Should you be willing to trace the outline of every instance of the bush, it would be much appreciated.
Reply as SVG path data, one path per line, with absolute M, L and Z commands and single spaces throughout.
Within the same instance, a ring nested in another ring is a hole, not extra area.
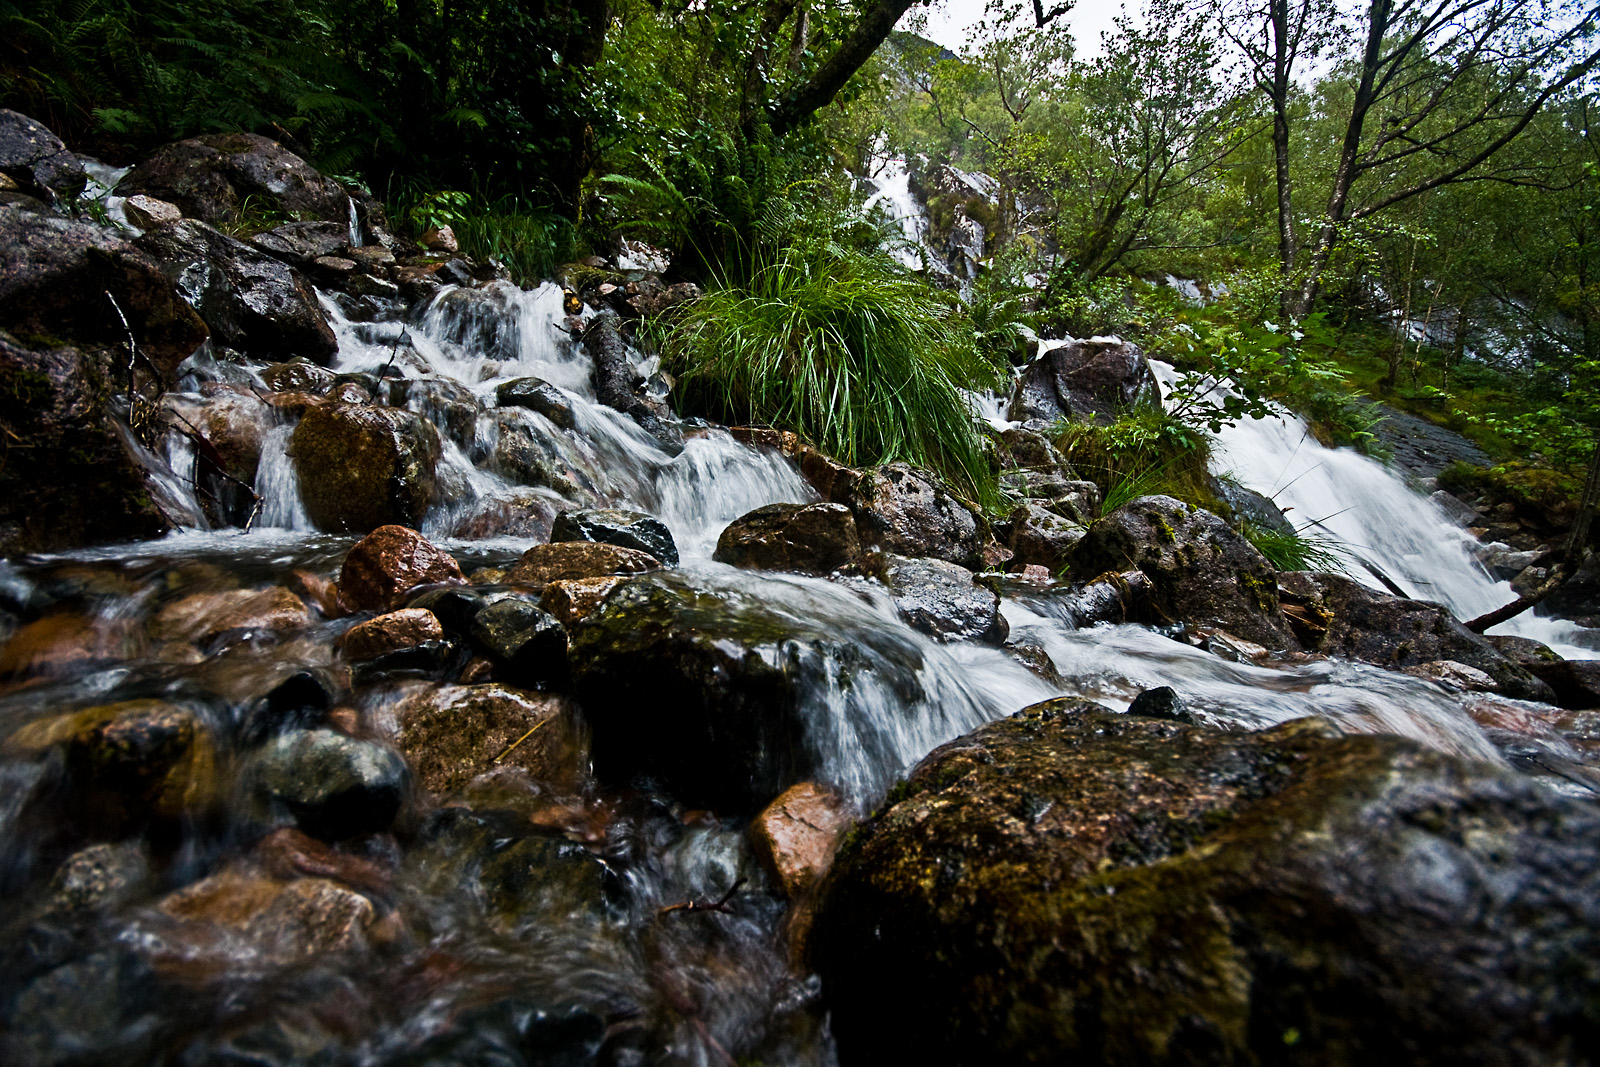
M 830 241 L 799 241 L 777 252 L 744 280 L 713 288 L 665 331 L 662 350 L 667 367 L 678 375 L 678 399 L 684 410 L 699 410 L 722 420 L 766 424 L 797 431 L 843 462 L 853 465 L 903 461 L 934 470 L 980 505 L 998 505 L 996 483 L 973 412 L 961 390 L 995 384 L 998 376 L 943 297 L 880 253 L 849 248 Z
M 571 222 L 552 210 L 529 203 L 520 197 L 510 196 L 493 199 L 456 190 L 422 190 L 409 187 L 392 196 L 388 205 L 390 217 L 414 238 L 431 227 L 450 226 L 463 253 L 479 260 L 493 259 L 504 265 L 518 284 L 535 284 L 553 275 L 558 265 L 573 258 L 576 250 L 575 230 Z
M 1207 468 L 1211 442 L 1204 433 L 1155 408 L 1124 413 L 1110 424 L 1059 423 L 1054 435 L 1058 447 L 1077 474 L 1094 482 L 1103 493 L 1103 510 L 1109 512 L 1137 497 L 1160 493 L 1215 512 L 1219 507 Z

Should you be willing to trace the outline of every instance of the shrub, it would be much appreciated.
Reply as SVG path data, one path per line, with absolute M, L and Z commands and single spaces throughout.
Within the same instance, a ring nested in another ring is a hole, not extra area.
M 1059 423 L 1054 435 L 1058 447 L 1076 472 L 1097 484 L 1103 493 L 1103 509 L 1108 512 L 1142 495 L 1164 494 L 1213 511 L 1219 508 L 1207 469 L 1211 442 L 1206 434 L 1154 407 L 1125 413 L 1109 424 Z
M 995 384 L 997 374 L 943 297 L 882 254 L 825 241 L 799 241 L 779 250 L 743 280 L 714 287 L 667 329 L 662 346 L 666 365 L 678 376 L 679 404 L 725 420 L 767 424 L 795 430 L 846 464 L 874 464 L 900 460 L 931 469 L 983 506 L 998 505 L 996 484 L 972 410 L 961 390 Z
M 413 238 L 432 227 L 450 226 L 463 253 L 480 260 L 494 259 L 504 265 L 518 284 L 535 284 L 554 274 L 558 265 L 574 257 L 576 240 L 574 225 L 560 214 L 512 195 L 493 199 L 456 190 L 426 190 L 407 188 L 392 196 L 388 205 L 391 218 L 403 225 Z

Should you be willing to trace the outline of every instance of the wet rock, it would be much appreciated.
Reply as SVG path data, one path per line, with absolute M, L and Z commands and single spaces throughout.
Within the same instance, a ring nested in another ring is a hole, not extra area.
M 1011 461 L 1010 466 L 1020 468 L 1030 468 L 1057 473 L 1070 472 L 1066 459 L 1050 439 L 1046 431 L 1048 424 L 1041 421 L 1024 426 L 1011 426 L 999 433 L 1000 441 Z
M 67 347 L 33 351 L 0 332 L 0 424 L 5 425 L 9 461 L 0 466 L 0 557 L 156 537 L 171 525 L 152 498 L 143 469 L 135 462 L 112 405 L 117 371 L 108 359 Z M 0 290 L 4 287 L 5 266 L 0 265 Z
M 751 822 L 749 835 L 755 854 L 777 886 L 790 898 L 799 897 L 813 887 L 828 871 L 841 838 L 856 820 L 847 804 L 834 792 L 815 782 L 800 782 L 784 791 Z
M 153 820 L 200 814 L 211 804 L 216 792 L 216 751 L 210 729 L 192 710 L 160 700 L 147 699 L 121 702 L 37 720 L 14 732 L 3 746 L 8 755 L 38 756 L 55 749 L 62 754 L 69 784 L 67 804 L 85 830 L 117 836 Z
M 298 355 L 320 363 L 330 360 L 339 347 L 310 285 L 295 269 L 195 219 L 186 219 L 138 237 L 136 246 L 155 260 L 209 327 L 214 340 L 258 359 L 281 360 Z
M 712 559 L 742 568 L 785 571 L 824 575 L 855 562 L 862 552 L 855 519 L 849 508 L 836 503 L 800 504 L 777 503 L 763 506 L 738 518 L 721 533 Z
M 1043 567 L 1053 574 L 1063 570 L 1070 559 L 1072 550 L 1084 536 L 1087 528 L 1080 522 L 1065 518 L 1035 503 L 1028 503 L 1014 510 L 1009 518 L 1011 533 L 1007 543 L 1013 554 L 1011 563 L 1017 567 L 1035 565 Z
M 266 431 L 271 422 L 270 408 L 262 400 L 252 394 L 224 391 L 197 400 L 181 394 L 167 394 L 162 402 L 174 431 L 200 435 L 215 453 L 202 453 L 201 466 L 219 464 L 221 473 L 247 485 L 254 485 Z M 208 490 L 216 497 L 225 489 L 221 479 Z
M 431 611 L 415 608 L 409 608 L 385 614 L 359 624 L 347 631 L 341 639 L 340 646 L 346 658 L 352 661 L 370 661 L 386 655 L 444 639 L 444 631 L 439 620 Z
M 610 875 L 604 863 L 583 846 L 533 833 L 526 819 L 501 812 L 477 812 L 457 807 L 442 809 L 429 819 L 405 862 L 407 888 L 427 899 L 457 899 L 491 929 L 502 933 L 547 932 L 555 923 L 575 934 L 587 927 L 598 938 L 606 935 L 597 922 L 610 914 Z
M 1478 525 L 1482 519 L 1477 511 L 1466 503 L 1446 490 L 1440 489 L 1432 492 L 1428 498 L 1449 518 L 1463 528 Z
M 268 826 L 296 825 L 313 835 L 329 841 L 388 830 L 399 812 L 410 780 L 405 762 L 395 751 L 374 742 L 347 737 L 331 730 L 318 728 L 279 734 L 250 756 L 240 774 L 256 820 Z
M 582 477 L 569 469 L 562 448 L 549 435 L 548 429 L 521 408 L 502 409 L 493 412 L 498 434 L 493 455 L 493 467 L 506 478 L 518 484 L 544 487 L 568 497 L 585 496 Z
M 1298 650 L 1299 644 L 1279 606 L 1276 572 L 1262 555 L 1218 516 L 1165 496 L 1146 496 L 1133 501 L 1095 523 L 1073 551 L 1072 568 L 1078 575 L 1117 572 L 1135 566 L 1151 578 L 1156 602 L 1170 619 L 1225 631 L 1273 649 Z
M 903 620 L 912 627 L 941 641 L 974 640 L 993 645 L 1001 645 L 1009 634 L 1009 628 L 999 609 L 999 598 L 994 591 L 975 582 L 973 571 L 939 559 L 887 556 L 874 571 L 888 589 Z
M 1113 339 L 1096 338 L 1084 341 L 1072 340 L 1043 352 L 1023 370 L 1013 393 L 1007 415 L 1010 421 L 1072 419 L 1080 421 L 1111 420 L 1121 412 L 1141 404 L 1156 403 L 1158 395 L 1155 377 L 1139 347 Z
M 892 464 L 870 471 L 852 486 L 848 500 L 862 543 L 904 556 L 932 556 L 965 566 L 980 566 L 984 531 L 975 512 L 946 489 L 933 474 L 904 464 Z
M 535 779 L 565 793 L 578 789 L 587 763 L 587 741 L 580 716 L 567 697 L 490 684 L 432 687 L 404 699 L 394 711 L 399 730 L 396 742 L 424 791 L 441 796 L 459 791 L 478 776 L 505 767 L 523 768 Z
M 232 227 L 249 226 L 254 220 L 250 215 L 264 212 L 298 221 L 318 220 L 343 223 L 348 219 L 350 196 L 338 182 L 320 175 L 302 159 L 268 138 L 248 133 L 220 133 L 172 143 L 157 150 L 120 180 L 115 193 L 126 198 L 142 193 L 177 204 L 185 215 L 214 225 Z
M 473 641 L 496 661 L 496 676 L 521 684 L 532 686 L 561 685 L 567 680 L 567 642 L 565 630 L 555 618 L 524 600 L 509 598 L 498 601 L 479 612 L 472 623 L 471 634 Z
M 176 205 L 149 196 L 137 195 L 126 199 L 123 206 L 125 215 L 129 222 L 141 230 L 148 230 L 174 224 L 182 219 L 182 212 Z
M 137 898 L 146 890 L 152 878 L 151 860 L 143 845 L 138 842 L 93 844 L 70 855 L 56 871 L 46 893 L 45 912 L 61 914 L 75 914 L 111 908 Z
M 452 440 L 466 452 L 474 445 L 480 408 L 477 399 L 470 389 L 451 379 L 434 377 L 395 379 L 392 383 L 391 402 L 404 406 L 428 418 L 442 435 Z
M 1074 627 L 1081 628 L 1103 623 L 1129 623 L 1156 624 L 1168 619 L 1158 604 L 1155 584 L 1144 571 L 1132 570 L 1121 572 L 1107 572 L 1081 585 L 1049 588 L 1024 597 L 1024 601 L 1034 600 L 1043 605 L 1049 614 L 1069 620 Z
M 263 590 L 235 590 L 194 594 L 168 604 L 157 613 L 150 625 L 152 636 L 164 640 L 180 640 L 203 644 L 231 631 L 291 632 L 310 626 L 311 616 L 304 602 L 286 588 L 279 586 Z
M 222 969 L 236 963 L 236 954 L 243 954 L 260 966 L 283 967 L 330 953 L 364 949 L 378 917 L 369 898 L 326 878 L 280 879 L 241 862 L 166 896 L 156 906 L 157 912 L 181 925 L 153 943 L 157 966 Z
M 1200 725 L 1181 696 L 1168 685 L 1144 690 L 1130 704 L 1127 713 L 1132 716 L 1159 719 L 1191 725 Z
M 1529 779 L 1485 764 L 1460 762 L 1393 736 L 1340 736 L 1306 719 L 1260 733 L 1238 734 L 1123 716 L 1065 697 L 1033 707 L 936 750 L 914 770 L 896 802 L 852 835 L 829 876 L 812 941 L 844 1063 L 901 1059 L 958 1064 L 1021 1060 L 1150 1063 L 1235 1063 L 1295 1060 L 1341 1062 L 1367 1057 L 1459 1063 L 1544 1062 L 1583 1042 L 1600 975 L 1592 964 L 1600 929 L 1600 815 L 1592 805 L 1556 797 Z
M 80 674 L 111 665 L 125 658 L 128 651 L 124 628 L 105 620 L 63 613 L 50 615 L 22 625 L 0 647 L 0 678 L 18 680 L 41 677 L 56 678 Z
M 607 295 L 611 304 L 625 318 L 644 319 L 659 317 L 696 300 L 703 294 L 701 288 L 690 281 L 666 285 L 656 276 L 648 275 L 641 279 L 628 281 Z
M 661 564 L 655 557 L 639 550 L 592 542 L 564 542 L 535 546 L 529 549 L 507 573 L 505 579 L 507 584 L 542 590 L 549 582 L 637 574 L 659 569 Z
M 1469 690 L 1474 691 L 1497 692 L 1499 687 L 1493 678 L 1481 670 L 1453 660 L 1436 660 L 1402 668 L 1404 673 L 1430 681 L 1448 690 L 1458 691 Z
M 1600 621 L 1600 553 L 1589 555 L 1568 580 L 1547 596 L 1534 610 L 1537 615 L 1587 621 L 1582 624 L 1591 625 Z
M 1581 710 L 1600 708 L 1600 660 L 1559 660 L 1528 665 L 1527 669 L 1553 690 L 1555 703 L 1564 708 Z
M 564 626 L 569 627 L 598 608 L 610 592 L 627 579 L 620 577 L 603 577 L 598 578 L 552 581 L 545 586 L 540 601 L 540 607 L 551 614 Z
M 580 541 L 610 544 L 647 553 L 666 565 L 676 565 L 679 561 L 679 554 L 670 531 L 659 519 L 644 513 L 615 509 L 585 509 L 561 512 L 553 523 L 551 542 L 573 542 Z
M 250 237 L 250 244 L 262 252 L 304 271 L 312 270 L 317 260 L 324 257 L 336 257 L 347 251 L 349 243 L 349 229 L 347 224 L 330 221 L 289 222 Z
M 163 374 L 170 374 L 208 335 L 207 326 L 179 294 L 157 262 L 109 229 L 59 216 L 35 213 L 12 204 L 0 204 L 0 327 L 46 350 L 74 342 L 87 348 L 119 348 L 125 364 L 128 330 Z M 98 372 L 110 377 L 110 366 Z M 125 328 L 117 309 L 128 319 Z
M 1007 654 L 1012 659 L 1049 684 L 1059 689 L 1065 689 L 1065 683 L 1046 649 L 1035 640 L 1027 638 L 1008 640 L 1002 647 Z
M 259 372 L 266 387 L 274 392 L 323 394 L 333 386 L 337 376 L 333 371 L 304 359 L 296 359 L 268 366 Z
M 439 435 L 430 422 L 409 411 L 363 405 L 329 404 L 308 410 L 291 437 L 290 452 L 299 476 L 303 503 L 312 521 L 328 532 L 365 532 L 387 525 L 418 526 L 436 492 L 435 470 L 441 451 Z
M 558 507 L 569 506 L 569 502 L 543 490 L 518 489 L 509 492 L 477 500 L 455 519 L 449 530 L 450 536 L 470 540 L 479 540 L 500 536 L 524 538 L 539 541 L 548 541 Z
M 279 733 L 323 725 L 334 703 L 333 687 L 316 672 L 304 670 L 289 675 L 249 708 L 240 726 L 239 741 L 248 746 L 256 745 Z
M 1282 588 L 1307 610 L 1326 620 L 1326 629 L 1309 649 L 1332 655 L 1338 655 L 1394 670 L 1448 659 L 1492 676 L 1499 692 L 1518 698 L 1554 702 L 1549 686 L 1505 657 L 1484 638 L 1467 630 L 1441 605 L 1380 594 L 1342 576 L 1307 572 L 1285 572 L 1277 577 Z
M 10 179 L 22 192 L 64 205 L 74 202 L 86 185 L 86 176 L 81 162 L 52 131 L 29 117 L 8 109 L 0 109 L 0 174 Z
M 569 634 L 575 694 L 594 732 L 594 769 L 603 780 L 619 784 L 645 779 L 662 786 L 686 804 L 729 812 L 757 810 L 789 785 L 817 775 L 817 750 L 808 742 L 807 725 L 820 686 L 839 674 L 854 679 L 852 699 L 870 700 L 875 689 L 891 689 L 896 699 L 920 699 L 921 654 L 914 643 L 873 621 L 815 620 L 746 590 L 737 580 L 717 586 L 675 570 L 631 579 L 613 591 L 599 609 L 574 624 Z M 875 728 L 863 720 L 859 739 L 867 760 L 890 759 Z
M 473 622 L 479 613 L 491 603 L 489 598 L 473 589 L 457 586 L 441 588 L 430 588 L 410 598 L 407 602 L 408 608 L 426 610 L 435 615 L 445 633 L 453 638 L 464 639 L 470 636 Z
M 1249 523 L 1259 530 L 1287 535 L 1296 533 L 1295 528 L 1282 511 L 1270 498 L 1227 479 L 1216 479 L 1214 485 L 1217 495 L 1235 520 Z
M 421 585 L 439 583 L 463 584 L 465 580 L 455 559 L 413 529 L 396 525 L 378 527 L 351 548 L 342 564 L 338 584 L 341 603 L 353 611 L 388 611 L 404 606 L 407 592 Z

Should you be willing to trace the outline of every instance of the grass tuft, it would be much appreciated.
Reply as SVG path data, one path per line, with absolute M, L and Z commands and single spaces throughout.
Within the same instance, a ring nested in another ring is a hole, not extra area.
M 998 506 L 998 488 L 975 417 L 961 390 L 993 385 L 998 374 L 976 347 L 972 333 L 939 294 L 881 254 L 819 242 L 783 248 L 743 281 L 715 286 L 665 331 L 663 353 L 668 367 L 677 375 L 680 405 L 726 421 L 759 423 L 795 430 L 847 465 L 868 465 L 901 460 L 939 473 L 956 489 L 986 507 Z

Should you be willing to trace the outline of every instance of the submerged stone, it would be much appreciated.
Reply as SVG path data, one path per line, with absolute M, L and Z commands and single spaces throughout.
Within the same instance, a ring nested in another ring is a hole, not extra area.
M 585 509 L 561 512 L 556 518 L 551 533 L 551 542 L 570 542 L 579 541 L 603 543 L 645 552 L 667 565 L 676 565 L 679 561 L 679 554 L 672 535 L 664 523 L 649 514 L 618 509 Z
M 296 730 L 275 736 L 250 757 L 241 775 L 247 797 L 254 803 L 257 820 L 272 826 L 295 824 L 316 837 L 332 840 L 387 830 L 400 810 L 410 777 L 404 760 L 391 749 L 371 741 L 355 739 L 327 729 Z

